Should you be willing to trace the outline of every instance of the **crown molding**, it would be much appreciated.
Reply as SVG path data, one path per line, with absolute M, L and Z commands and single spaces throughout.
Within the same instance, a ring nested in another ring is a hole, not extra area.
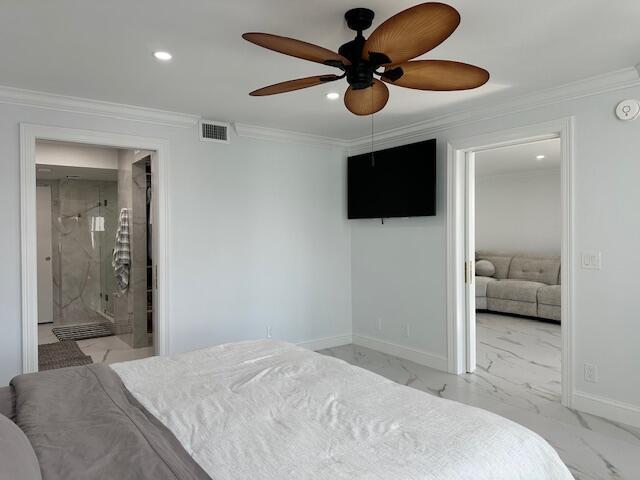
M 640 85 L 640 64 L 634 66 L 590 78 L 512 98 L 498 103 L 488 100 L 473 108 L 436 116 L 428 120 L 377 133 L 373 139 L 374 148 L 384 148 L 425 138 L 438 132 L 448 129 L 559 103 Z M 141 122 L 174 127 L 191 128 L 197 125 L 201 116 L 149 108 L 22 89 L 12 87 L 0 86 L 0 104 L 10 104 Z M 270 141 L 344 148 L 351 154 L 371 149 L 371 137 L 367 136 L 349 140 L 235 122 L 234 126 L 237 136 Z
M 200 116 L 167 111 L 83 98 L 22 89 L 12 87 L 0 86 L 0 103 L 24 106 L 97 116 L 176 127 L 189 128 L 196 126 Z
M 247 137 L 256 139 L 281 142 L 299 144 L 306 144 L 320 146 L 331 146 L 346 147 L 348 143 L 346 140 L 330 137 L 292 131 L 239 123 L 235 123 L 234 126 L 237 135 L 241 137 Z
M 428 120 L 393 129 L 388 130 L 375 134 L 373 140 L 374 148 L 384 148 L 419 140 L 444 130 L 520 112 L 531 110 L 559 103 L 632 87 L 640 86 L 640 64 L 635 67 L 631 67 L 581 80 L 556 87 L 549 88 L 506 100 L 498 104 L 485 102 L 475 108 L 450 113 L 434 117 Z M 370 150 L 372 141 L 370 136 L 365 136 L 347 142 L 347 147 L 349 154 L 355 154 Z

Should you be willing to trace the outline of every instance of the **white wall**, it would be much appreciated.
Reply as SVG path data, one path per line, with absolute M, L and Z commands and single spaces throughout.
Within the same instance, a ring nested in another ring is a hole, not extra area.
M 36 146 L 36 164 L 54 165 L 87 168 L 114 169 L 118 169 L 118 150 L 113 148 L 101 148 L 96 146 L 72 144 L 68 144 L 60 142 L 37 141 Z
M 198 142 L 196 128 L 177 128 L 131 121 L 0 103 L 0 201 L 3 217 L 0 239 L 0 302 L 2 329 L 0 337 L 0 386 L 21 371 L 19 122 L 24 122 L 169 139 L 171 152 L 169 172 L 170 233 L 169 268 L 170 350 L 177 352 L 235 340 L 265 337 L 267 326 L 273 326 L 273 337 L 298 342 L 351 334 L 350 255 L 350 231 L 346 216 L 345 183 L 345 160 L 342 148 L 305 146 L 234 137 L 229 145 Z
M 0 294 L 3 328 L 0 338 L 0 384 L 20 371 L 19 121 L 109 131 L 118 133 L 166 138 L 171 142 L 170 193 L 171 214 L 170 277 L 170 346 L 174 352 L 225 341 L 264 336 L 264 329 L 271 323 L 276 337 L 300 341 L 351 333 L 351 301 L 353 297 L 353 332 L 411 348 L 439 359 L 446 354 L 446 141 L 575 115 L 575 252 L 601 250 L 603 267 L 600 271 L 577 269 L 575 281 L 575 378 L 577 392 L 640 408 L 640 382 L 634 381 L 640 368 L 636 266 L 640 264 L 637 240 L 640 236 L 640 188 L 636 185 L 640 174 L 640 122 L 618 122 L 612 111 L 621 98 L 640 98 L 640 88 L 633 87 L 542 107 L 415 136 L 412 141 L 438 137 L 438 216 L 377 223 L 376 220 L 346 222 L 343 149 L 288 145 L 235 137 L 230 146 L 196 142 L 194 128 L 184 129 L 0 103 L 0 203 L 2 211 Z M 585 361 L 599 367 L 599 383 L 584 383 L 582 372 Z M 402 324 L 411 323 L 411 337 L 402 337 Z M 382 333 L 377 330 L 378 312 L 384 313 Z
M 640 200 L 638 181 L 640 177 L 640 122 L 621 122 L 614 117 L 615 104 L 625 98 L 640 98 L 640 88 L 633 87 L 541 107 L 415 136 L 412 141 L 438 137 L 438 217 L 384 222 L 352 222 L 352 270 L 354 335 L 363 334 L 385 341 L 422 349 L 428 355 L 441 355 L 447 352 L 446 319 L 446 275 L 445 264 L 446 242 L 445 202 L 447 141 L 549 121 L 571 115 L 575 116 L 575 251 L 602 251 L 602 271 L 581 270 L 576 257 L 575 300 L 574 374 L 576 390 L 596 398 L 633 405 L 640 413 L 640 382 L 636 381 L 640 367 L 640 356 L 638 348 L 640 309 L 636 268 L 640 263 L 640 250 L 636 247 L 640 236 L 640 216 L 637 210 Z M 599 383 L 586 383 L 583 379 L 583 366 L 586 361 L 599 367 Z M 395 312 L 382 333 L 375 329 L 379 312 Z M 398 335 L 399 325 L 411 321 L 413 336 L 408 339 Z M 399 282 L 407 287 L 382 290 L 386 283 Z M 397 257 L 401 263 L 390 260 L 387 256 Z
M 480 177 L 476 177 L 476 250 L 503 251 L 560 255 L 561 229 L 561 198 L 560 169 L 537 170 Z

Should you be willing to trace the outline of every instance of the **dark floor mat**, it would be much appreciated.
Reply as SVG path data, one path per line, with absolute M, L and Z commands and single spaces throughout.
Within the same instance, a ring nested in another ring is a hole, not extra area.
M 109 325 L 104 323 L 102 324 L 91 324 L 56 327 L 52 328 L 52 332 L 60 341 L 71 340 L 79 340 L 102 337 L 113 335 Z
M 75 341 L 64 341 L 55 343 L 38 345 L 38 370 L 41 371 L 67 367 L 85 365 L 93 363 L 91 357 L 84 354 Z

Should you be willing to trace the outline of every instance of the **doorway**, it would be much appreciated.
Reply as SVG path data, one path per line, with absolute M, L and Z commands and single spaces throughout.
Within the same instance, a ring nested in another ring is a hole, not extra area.
M 469 323 L 476 323 L 468 341 L 476 346 L 476 359 L 470 359 L 476 375 L 491 383 L 519 393 L 520 397 L 533 401 L 560 402 L 561 388 L 561 312 L 560 247 L 561 243 L 560 180 L 560 139 L 553 138 L 478 151 L 474 154 L 473 177 L 474 202 L 469 221 L 474 224 L 471 250 L 475 252 L 472 278 L 470 283 L 475 295 L 475 309 L 469 311 Z
M 23 372 L 28 372 L 87 363 L 121 361 L 167 353 L 166 280 L 167 221 L 166 163 L 168 142 L 140 137 L 22 124 L 21 129 L 22 242 Z M 64 364 L 69 356 L 71 364 Z
M 485 336 L 490 328 L 493 333 L 502 329 L 501 341 L 520 341 L 505 334 L 508 330 L 513 333 L 515 327 L 526 329 L 527 322 L 542 322 L 538 325 L 548 333 L 537 331 L 541 335 L 553 335 L 556 329 L 560 337 L 557 341 L 561 350 L 560 361 L 560 374 L 559 384 L 561 403 L 566 406 L 572 406 L 573 391 L 572 368 L 572 299 L 571 290 L 573 275 L 572 250 L 573 214 L 572 195 L 572 118 L 460 140 L 449 144 L 448 165 L 448 255 L 448 303 L 449 371 L 459 374 L 476 371 L 478 354 L 483 355 L 481 369 L 492 368 L 491 359 L 487 362 L 486 351 L 490 346 L 477 343 L 480 336 Z M 516 147 L 537 142 L 557 143 L 559 150 L 560 201 L 557 206 L 560 218 L 559 257 L 551 261 L 536 252 L 527 252 L 522 242 L 506 254 L 502 251 L 484 252 L 476 250 L 476 170 L 478 158 L 498 149 Z M 540 316 L 562 318 L 560 324 L 544 323 L 549 318 L 538 318 L 538 296 L 542 287 L 549 287 L 558 298 L 558 302 L 549 302 L 545 296 Z M 478 306 L 481 310 L 482 332 L 478 331 L 476 312 Z M 529 290 L 523 291 L 519 282 L 528 280 L 533 282 Z M 495 298 L 487 304 L 486 287 L 491 282 L 491 296 Z M 553 349 L 554 340 L 550 338 L 539 339 Z M 506 347 L 499 355 L 519 355 Z M 478 272 L 478 267 L 485 269 L 489 263 L 495 272 Z M 546 303 L 562 303 L 550 312 Z M 506 314 L 504 318 L 492 317 L 493 310 L 500 310 L 499 315 Z M 510 297 L 514 290 L 520 295 L 515 303 Z M 534 262 L 536 278 L 527 278 L 532 275 Z M 509 324 L 518 319 L 524 319 L 521 323 Z M 511 271 L 516 278 L 508 279 Z M 484 351 L 478 351 L 479 344 Z
M 91 363 L 110 363 L 147 357 L 153 354 L 152 250 L 153 224 L 152 152 L 148 151 L 51 141 L 36 141 L 37 228 L 38 274 L 38 344 L 39 370 Z

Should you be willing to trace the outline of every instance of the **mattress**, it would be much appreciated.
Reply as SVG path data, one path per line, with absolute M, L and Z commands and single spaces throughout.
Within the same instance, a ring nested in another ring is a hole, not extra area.
M 539 436 L 522 426 L 492 413 L 438 397 L 401 385 L 337 359 L 321 355 L 283 342 L 262 340 L 223 345 L 174 356 L 156 357 L 111 365 L 133 397 L 171 432 L 193 459 L 214 480 L 244 479 L 261 480 L 313 479 L 317 480 L 358 479 L 413 480 L 492 479 L 570 480 L 572 476 L 551 446 Z

